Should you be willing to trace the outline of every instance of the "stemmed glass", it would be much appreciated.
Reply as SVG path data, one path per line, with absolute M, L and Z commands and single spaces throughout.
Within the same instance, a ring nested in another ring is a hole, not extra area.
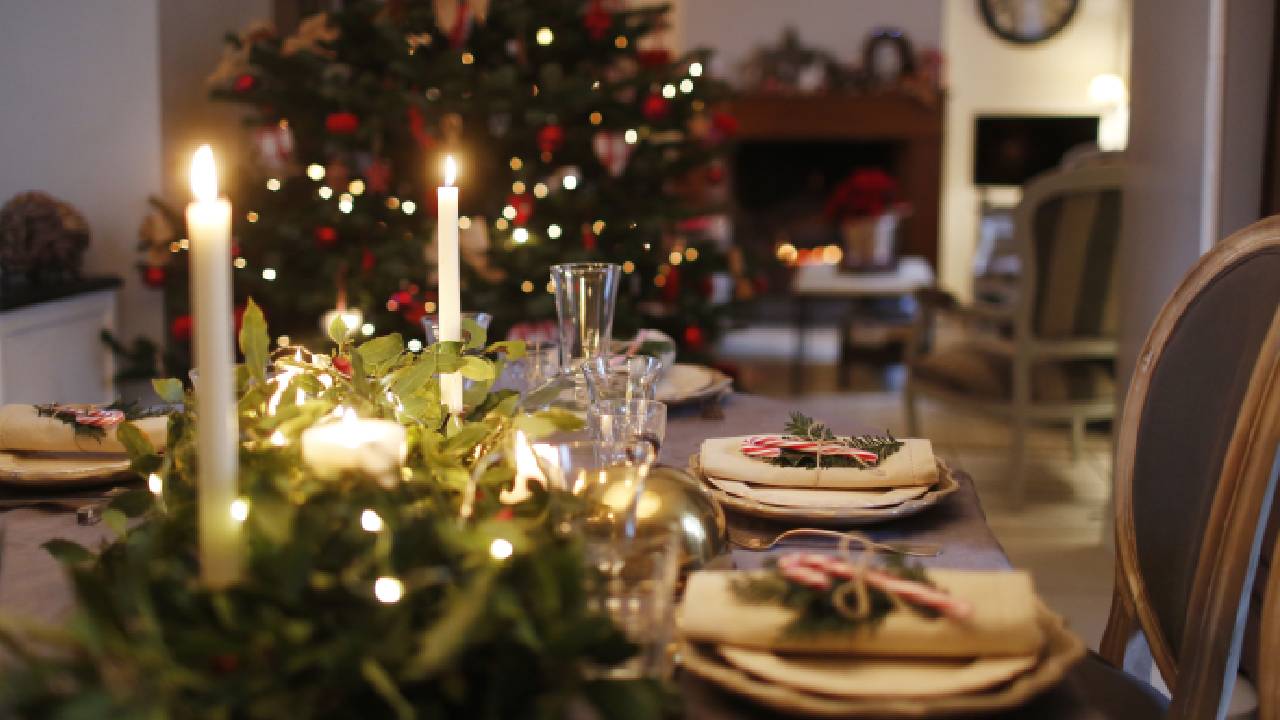
M 595 439 L 612 442 L 621 442 L 631 440 L 643 440 L 653 445 L 655 453 L 660 451 L 665 435 L 667 416 L 667 405 L 659 401 L 641 398 L 629 400 L 608 400 L 592 405 L 587 412 L 588 428 Z
M 662 368 L 661 361 L 653 356 L 633 356 L 597 357 L 586 361 L 581 365 L 586 384 L 590 408 L 609 401 L 621 401 L 626 402 L 639 399 L 654 399 L 657 382 Z

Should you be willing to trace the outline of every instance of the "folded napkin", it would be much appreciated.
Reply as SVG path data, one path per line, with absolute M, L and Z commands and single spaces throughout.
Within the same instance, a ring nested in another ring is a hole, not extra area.
M 767 505 L 791 508 L 849 510 L 893 507 L 921 496 L 929 490 L 924 486 L 907 486 L 895 488 L 862 490 L 755 486 L 743 482 L 708 476 L 707 481 L 723 492 Z
M 0 406 L 0 449 L 27 452 L 64 453 L 101 453 L 124 454 L 125 448 L 116 440 L 116 428 L 119 423 L 100 425 L 106 435 L 99 438 L 83 433 L 77 433 L 73 425 L 58 418 L 40 415 L 34 405 L 13 404 Z M 158 448 L 164 447 L 167 430 L 167 416 L 157 416 L 132 421 L 151 441 Z
M 934 485 L 938 480 L 937 466 L 930 441 L 926 439 L 904 439 L 902 448 L 886 458 L 877 466 L 869 468 L 843 467 L 801 468 L 775 466 L 766 460 L 748 457 L 743 454 L 741 448 L 746 436 L 706 439 L 700 448 L 699 463 L 705 475 L 761 485 L 858 489 Z
M 904 657 L 1024 656 L 1039 653 L 1046 639 L 1037 618 L 1037 602 L 1030 576 L 1023 572 L 971 572 L 931 569 L 927 575 L 938 587 L 973 605 L 973 614 L 963 622 L 942 617 L 929 619 L 911 610 L 895 610 L 874 626 L 817 635 L 788 635 L 783 630 L 795 617 L 795 611 L 780 605 L 746 603 L 734 593 L 729 583 L 741 573 L 701 571 L 690 575 L 681 608 L 680 629 L 686 640 L 789 652 L 847 654 Z

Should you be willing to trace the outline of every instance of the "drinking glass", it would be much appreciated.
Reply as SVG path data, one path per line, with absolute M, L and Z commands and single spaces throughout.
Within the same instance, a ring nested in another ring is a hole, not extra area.
M 629 401 L 637 399 L 653 399 L 662 365 L 659 359 L 648 356 L 632 356 L 598 357 L 585 361 L 581 366 L 586 385 L 590 407 L 609 401 Z
M 653 445 L 655 454 L 660 450 L 665 437 L 667 414 L 667 404 L 655 400 L 635 399 L 629 401 L 609 400 L 593 406 L 587 412 L 588 426 L 593 437 L 598 440 L 616 442 L 643 440 Z
M 674 527 L 664 527 L 631 540 L 603 557 L 589 544 L 587 548 L 587 600 L 589 608 L 609 617 L 638 649 L 637 655 L 619 665 L 590 668 L 594 675 L 615 678 L 638 678 L 645 677 L 667 680 L 672 672 L 672 644 L 674 632 L 675 593 L 680 571 L 679 535 Z
M 635 536 L 637 524 L 637 505 L 644 488 L 644 480 L 656 458 L 652 445 L 647 442 L 635 440 L 617 442 L 594 440 L 534 443 L 533 449 L 541 472 L 546 478 L 549 487 L 569 492 L 582 498 L 585 506 L 582 521 L 582 528 L 589 544 L 594 543 L 607 547 Z
M 421 320 L 425 335 L 425 344 L 429 346 L 439 341 L 439 315 L 425 315 Z M 491 314 L 484 312 L 463 312 L 459 314 L 463 320 L 470 320 L 474 322 L 481 328 L 487 330 L 492 319 Z M 462 339 L 465 343 L 469 339 L 467 334 L 465 321 L 462 330 Z
M 621 270 L 619 265 L 608 263 L 568 263 L 551 266 L 551 278 L 554 288 L 560 335 L 560 362 L 562 373 L 574 371 L 585 361 L 597 357 L 606 352 L 610 339 Z

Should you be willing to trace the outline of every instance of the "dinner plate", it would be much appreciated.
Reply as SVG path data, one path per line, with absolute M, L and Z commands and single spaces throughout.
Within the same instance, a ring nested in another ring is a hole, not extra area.
M 0 483 L 28 486 L 62 486 L 102 484 L 131 477 L 130 460 L 124 455 L 75 453 L 61 454 L 26 454 L 0 450 Z
M 949 466 L 942 459 L 937 459 L 939 481 L 921 496 L 884 507 L 792 507 L 770 504 L 724 491 L 708 480 L 701 470 L 697 454 L 690 458 L 689 469 L 725 508 L 750 515 L 773 519 L 802 522 L 815 525 L 844 526 L 870 525 L 916 514 L 936 505 L 947 496 L 959 489 L 959 484 Z
M 680 404 L 717 395 L 732 387 L 732 379 L 723 373 L 708 366 L 683 363 L 676 363 L 664 372 L 655 390 L 657 400 L 670 404 Z
M 928 693 L 925 685 L 934 674 L 932 667 L 913 679 L 907 665 L 897 663 L 896 669 L 904 672 L 893 682 L 917 687 L 919 691 L 913 696 L 888 697 L 881 695 L 842 697 L 826 692 L 809 691 L 769 679 L 770 671 L 747 670 L 727 660 L 719 647 L 711 644 L 684 643 L 681 651 L 684 667 L 689 672 L 731 692 L 772 708 L 810 717 L 873 718 L 923 718 L 963 715 L 985 715 L 1023 705 L 1060 682 L 1085 653 L 1084 643 L 1066 628 L 1064 620 L 1040 604 L 1037 614 L 1046 637 L 1046 647 L 1025 671 L 1008 673 L 1006 678 L 981 689 L 945 694 Z

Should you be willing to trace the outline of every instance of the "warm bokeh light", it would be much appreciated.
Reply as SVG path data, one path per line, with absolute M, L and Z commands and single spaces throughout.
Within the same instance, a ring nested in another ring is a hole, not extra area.
M 446 186 L 451 186 L 455 183 L 457 175 L 457 164 L 452 155 L 446 155 L 444 163 L 444 180 Z

